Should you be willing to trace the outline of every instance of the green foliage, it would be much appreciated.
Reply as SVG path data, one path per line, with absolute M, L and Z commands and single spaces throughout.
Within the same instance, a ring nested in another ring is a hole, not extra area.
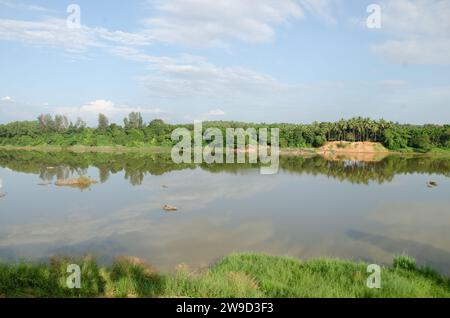
M 174 129 L 183 127 L 193 131 L 193 125 L 169 125 L 158 118 L 145 125 L 141 113 L 132 112 L 124 120 L 124 126 L 109 123 L 108 119 L 105 115 L 99 114 L 97 129 L 87 128 L 85 123 L 79 118 L 75 123 L 70 123 L 66 117 L 58 115 L 54 117 L 47 115 L 40 115 L 37 121 L 14 122 L 0 126 L 0 145 L 27 146 L 45 145 L 66 146 L 80 145 L 85 146 L 128 146 L 132 147 L 153 146 L 170 146 L 174 144 L 171 138 L 171 134 Z M 359 117 L 332 123 L 326 122 L 320 123 L 316 122 L 309 125 L 299 124 L 258 124 L 235 122 L 203 122 L 203 129 L 218 128 L 224 136 L 227 128 L 257 129 L 266 128 L 280 128 L 280 146 L 293 148 L 300 147 L 321 147 L 328 141 L 346 141 L 353 142 L 365 141 L 382 142 L 384 146 L 391 150 L 406 150 L 413 149 L 423 152 L 427 152 L 433 149 L 450 149 L 450 125 L 429 125 L 419 126 L 399 124 L 382 120 L 376 121 L 366 118 Z M 268 141 L 270 145 L 270 135 Z
M 327 141 L 325 137 L 320 135 L 318 135 L 314 137 L 314 139 L 313 146 L 319 148 L 317 147 L 322 147 Z
M 209 269 L 194 273 L 185 266 L 181 266 L 172 274 L 156 273 L 152 267 L 136 258 L 120 257 L 108 268 L 99 268 L 89 257 L 81 261 L 81 289 L 69 289 L 65 286 L 67 274 L 66 267 L 75 260 L 59 259 L 53 260 L 48 264 L 33 264 L 23 263 L 15 265 L 0 264 L 0 294 L 9 297 L 162 297 L 263 298 L 301 298 L 320 297 L 349 298 L 358 297 L 362 298 L 375 297 L 392 298 L 405 297 L 450 297 L 450 279 L 428 268 L 418 268 L 410 257 L 403 256 L 395 258 L 393 267 L 383 267 L 382 272 L 382 289 L 368 289 L 367 284 L 367 264 L 333 259 L 318 259 L 305 262 L 292 258 L 250 254 L 233 254 L 223 259 Z
M 410 142 L 410 146 L 424 152 L 427 152 L 431 150 L 432 146 L 430 139 L 430 137 L 422 132 L 418 133 L 417 133 L 411 138 Z
M 397 150 L 406 149 L 408 144 L 408 139 L 409 137 L 403 129 L 399 129 L 399 127 L 392 127 L 385 130 L 383 142 L 385 146 L 389 149 L 393 150 Z
M 393 261 L 393 267 L 397 269 L 401 269 L 411 271 L 413 271 L 417 269 L 416 261 L 412 258 L 407 255 L 401 254 L 403 255 L 396 256 Z
M 22 263 L 10 265 L 0 264 L 0 293 L 9 297 L 94 297 L 104 293 L 105 281 L 100 274 L 99 268 L 94 260 L 89 257 L 82 259 L 58 258 L 52 258 L 48 264 L 36 264 Z M 67 268 L 69 264 L 79 264 L 81 271 L 82 283 L 80 289 L 69 289 L 67 286 Z
M 98 119 L 98 125 L 97 129 L 102 132 L 104 132 L 108 129 L 109 123 L 109 121 L 105 114 L 99 114 Z

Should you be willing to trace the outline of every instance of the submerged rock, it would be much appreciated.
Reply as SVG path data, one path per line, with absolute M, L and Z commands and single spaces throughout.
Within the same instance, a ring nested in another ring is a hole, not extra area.
M 428 183 L 427 181 L 427 187 L 429 188 L 433 188 L 438 186 L 438 183 L 433 181 L 429 181 Z
M 167 212 L 179 211 L 178 210 L 178 208 L 177 207 L 166 204 L 167 205 L 164 205 L 163 209 Z
M 0 192 L 0 193 L 0 198 L 6 197 L 4 196 L 7 194 Z

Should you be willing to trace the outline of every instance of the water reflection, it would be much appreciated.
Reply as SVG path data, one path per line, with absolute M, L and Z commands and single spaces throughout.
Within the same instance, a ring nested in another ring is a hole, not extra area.
M 168 154 L 140 154 L 136 153 L 122 154 L 57 152 L 52 153 L 21 151 L 0 151 L 0 167 L 8 168 L 18 172 L 35 173 L 44 181 L 49 181 L 69 178 L 75 176 L 86 175 L 88 166 L 98 168 L 100 182 L 106 183 L 110 175 L 123 171 L 125 179 L 129 181 L 131 185 L 141 185 L 146 174 L 157 175 L 187 169 L 196 169 L 196 164 L 174 164 Z M 393 155 L 388 156 L 384 155 L 377 159 L 363 161 L 359 160 L 342 158 L 327 158 L 320 156 L 301 157 L 297 156 L 283 156 L 280 160 L 280 166 L 283 171 L 299 174 L 322 175 L 332 178 L 357 184 L 362 184 L 391 182 L 396 175 L 418 173 L 450 176 L 450 157 L 444 157 Z M 259 168 L 253 164 L 216 164 L 198 166 L 211 173 L 218 173 L 223 172 L 236 174 L 245 170 Z
M 50 255 L 94 253 L 102 262 L 108 262 L 118 255 L 125 254 L 139 257 L 164 270 L 170 270 L 180 263 L 185 263 L 193 267 L 204 266 L 225 255 L 234 252 L 260 252 L 304 258 L 326 256 L 365 260 L 381 264 L 389 262 L 394 254 L 407 252 L 421 263 L 433 266 L 445 273 L 450 273 L 450 203 L 449 192 L 450 160 L 446 158 L 391 156 L 365 162 L 354 159 L 313 157 L 282 157 L 280 174 L 262 177 L 256 165 L 175 165 L 165 154 L 77 154 L 61 152 L 50 153 L 0 151 L 0 177 L 7 195 L 0 203 L 0 258 L 13 261 L 21 258 L 44 259 Z M 39 187 L 37 183 L 72 178 L 86 174 L 102 182 L 83 192 L 51 186 Z M 166 214 L 162 208 L 164 204 L 176 205 L 180 211 Z M 432 189 L 426 188 L 426 182 L 436 180 L 440 186 Z

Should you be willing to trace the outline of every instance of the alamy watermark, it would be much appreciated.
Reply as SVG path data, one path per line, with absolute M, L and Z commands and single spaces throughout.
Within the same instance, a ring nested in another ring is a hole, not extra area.
M 380 5 L 376 4 L 372 4 L 367 7 L 367 13 L 370 13 L 366 21 L 366 24 L 367 28 L 372 29 L 381 29 L 382 25 L 382 10 Z
M 381 267 L 376 264 L 372 264 L 367 267 L 367 273 L 371 274 L 368 276 L 367 281 L 367 287 L 371 289 L 380 289 L 381 287 Z
M 269 137 L 269 128 L 249 128 L 245 130 L 242 128 L 225 128 L 225 138 L 221 129 L 217 128 L 209 128 L 203 131 L 203 125 L 201 121 L 195 121 L 193 134 L 186 128 L 178 128 L 173 131 L 171 137 L 174 142 L 179 142 L 172 148 L 171 157 L 174 163 L 194 163 L 198 164 L 205 163 L 209 164 L 218 163 L 228 163 L 232 164 L 237 163 L 241 164 L 246 163 L 256 164 L 261 162 L 260 173 L 266 175 L 276 174 L 279 169 L 279 128 L 270 128 L 270 139 Z
M 81 287 L 81 270 L 79 265 L 75 264 L 71 264 L 67 266 L 67 273 L 71 274 L 67 277 L 66 282 L 67 288 L 72 289 L 80 289 Z
M 69 15 L 66 20 L 67 27 L 70 29 L 80 29 L 81 27 L 81 7 L 77 4 L 69 4 L 71 5 L 67 6 L 66 12 L 70 14 Z

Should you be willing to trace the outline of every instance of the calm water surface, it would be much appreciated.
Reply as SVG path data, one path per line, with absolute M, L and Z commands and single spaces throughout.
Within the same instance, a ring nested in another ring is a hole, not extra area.
M 0 260 L 15 261 L 22 259 L 43 260 L 52 255 L 81 255 L 92 252 L 102 262 L 107 263 L 119 255 L 131 255 L 144 259 L 160 270 L 171 271 L 181 262 L 195 268 L 209 265 L 219 258 L 233 252 L 259 252 L 303 258 L 328 256 L 368 261 L 380 264 L 390 263 L 393 255 L 404 252 L 416 258 L 419 263 L 431 266 L 446 274 L 450 274 L 450 159 L 436 158 L 390 156 L 378 162 L 328 161 L 321 157 L 304 158 L 296 157 L 282 157 L 280 173 L 272 176 L 259 175 L 259 167 L 250 165 L 216 165 L 212 166 L 176 165 L 163 155 L 125 155 L 17 152 L 0 151 L 0 177 L 5 197 L 0 199 Z M 86 174 L 100 182 L 87 189 L 58 187 L 53 184 L 57 179 L 75 177 Z M 179 212 L 167 213 L 162 210 L 164 203 L 179 207 Z M 435 181 L 439 185 L 434 188 L 427 188 L 427 181 Z

